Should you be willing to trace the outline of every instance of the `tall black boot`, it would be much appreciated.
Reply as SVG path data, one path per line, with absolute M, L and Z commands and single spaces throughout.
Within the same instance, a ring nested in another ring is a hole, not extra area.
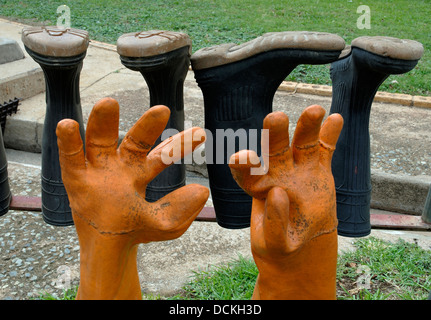
M 0 216 L 5 215 L 9 210 L 12 194 L 11 194 L 7 167 L 8 169 L 8 164 L 5 150 L 4 146 L 2 130 L 0 130 Z
M 332 159 L 332 169 L 335 181 L 337 196 L 338 233 L 343 236 L 354 237 L 360 237 L 368 235 L 371 231 L 370 216 L 371 182 L 369 122 L 371 107 L 375 95 L 379 87 L 390 74 L 403 74 L 413 69 L 422 55 L 423 51 L 422 45 L 415 41 L 398 39 L 386 37 L 361 37 L 352 41 L 351 50 L 331 65 L 331 75 L 333 87 L 332 103 L 330 113 L 339 113 L 343 116 L 344 124 Z
M 212 147 L 206 147 L 206 158 L 211 192 L 217 220 L 220 226 L 227 228 L 244 228 L 250 226 L 251 198 L 235 183 L 228 166 L 228 160 L 233 153 L 245 148 L 254 150 L 260 155 L 260 146 L 261 132 L 265 116 L 272 111 L 273 98 L 278 87 L 298 64 L 326 64 L 336 60 L 345 46 L 344 40 L 338 36 L 326 33 L 304 32 L 277 32 L 266 34 L 241 45 L 225 44 L 199 50 L 192 56 L 191 61 L 196 80 L 203 93 L 205 112 L 205 128 L 211 132 L 213 137 Z M 238 137 L 235 142 L 235 148 L 229 150 L 227 146 L 235 132 Z M 222 136 L 223 132 L 229 137 Z
M 174 129 L 179 132 L 184 131 L 184 110 L 183 87 L 190 63 L 191 41 L 187 34 L 176 32 L 154 30 L 122 35 L 117 42 L 117 48 L 122 64 L 132 70 L 139 71 L 143 76 L 149 88 L 150 100 L 150 107 L 157 105 L 164 105 L 170 108 L 171 114 L 166 129 Z M 148 184 L 146 192 L 146 201 L 154 202 L 175 189 L 185 185 L 185 165 L 178 163 L 167 168 Z M 156 141 L 155 146 L 161 142 L 161 137 Z
M 89 41 L 88 33 L 82 30 L 72 29 L 61 29 L 54 27 L 31 27 L 23 29 L 22 40 L 28 53 L 41 67 L 44 73 L 46 84 L 46 113 L 44 124 L 42 142 L 42 175 L 41 179 L 42 189 L 42 212 L 44 220 L 49 224 L 59 226 L 73 225 L 73 220 L 66 191 L 62 182 L 58 151 L 56 132 L 57 123 L 61 120 L 67 118 L 73 119 L 79 123 L 82 138 L 84 141 L 84 129 L 79 90 L 79 78 Z

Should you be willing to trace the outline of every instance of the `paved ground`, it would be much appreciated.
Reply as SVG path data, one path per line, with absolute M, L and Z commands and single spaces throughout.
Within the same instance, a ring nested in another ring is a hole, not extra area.
M 396 104 L 374 103 L 370 123 L 373 183 L 373 203 L 381 209 L 420 215 L 431 180 L 431 143 L 431 132 L 429 124 L 431 109 L 401 106 Z M 55 287 L 64 279 L 72 285 L 79 283 L 79 248 L 74 227 L 53 227 L 44 223 L 40 213 L 20 211 L 12 211 L 0 218 L 0 299 L 28 299 L 44 291 L 58 295 L 62 290 Z M 138 262 L 143 292 L 147 293 L 172 294 L 181 288 L 195 270 L 234 259 L 240 255 L 250 257 L 249 229 L 226 230 L 211 222 L 195 222 L 181 238 L 172 241 L 153 243 L 140 246 Z M 81 77 L 81 97 L 85 123 L 93 103 L 109 95 L 120 102 L 120 133 L 124 134 L 148 107 L 149 97 L 146 85 L 141 75 L 122 66 L 117 53 L 108 46 L 91 44 L 85 59 Z M 40 196 L 40 155 L 41 135 L 44 117 L 45 97 L 43 92 L 22 100 L 18 113 L 8 118 L 4 137 L 7 148 L 9 176 L 13 195 Z M 329 111 L 331 98 L 278 91 L 274 100 L 274 110 L 281 110 L 287 113 L 291 120 L 291 134 L 302 110 L 310 104 L 319 104 Z M 193 77 L 193 72 L 189 72 L 184 88 L 186 120 L 194 126 L 203 126 L 203 104 L 202 95 Z M 393 230 L 373 230 L 371 235 L 392 241 L 402 238 L 431 250 L 431 232 L 417 232 Z M 0 35 L 19 40 L 22 26 L 0 20 Z M 207 183 L 205 166 L 189 166 L 187 182 Z M 353 249 L 351 238 L 339 237 L 340 251 Z M 26 64 L 32 62 L 24 59 Z

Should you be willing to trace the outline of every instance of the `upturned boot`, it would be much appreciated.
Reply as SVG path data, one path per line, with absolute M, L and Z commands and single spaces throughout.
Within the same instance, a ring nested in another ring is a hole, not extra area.
M 75 120 L 79 123 L 82 139 L 84 139 L 84 129 L 79 87 L 80 74 L 89 42 L 89 37 L 86 31 L 71 28 L 65 29 L 54 27 L 25 27 L 22 33 L 22 40 L 28 53 L 41 67 L 44 73 L 46 84 L 46 112 L 43 129 L 42 146 L 41 182 L 42 188 L 42 212 L 45 222 L 52 225 L 65 226 L 74 224 L 67 194 L 62 181 L 59 160 L 56 132 L 57 123 L 61 120 L 67 118 Z
M 183 87 L 190 63 L 190 58 L 192 45 L 189 36 L 185 33 L 156 30 L 124 34 L 117 40 L 117 50 L 123 65 L 142 74 L 148 86 L 150 98 L 150 107 L 157 105 L 165 105 L 170 109 L 171 113 L 166 129 L 173 129 L 173 133 L 184 131 L 184 110 Z M 177 162 L 160 173 L 147 187 L 146 196 L 147 201 L 154 202 L 174 190 L 185 185 L 185 165 Z M 160 137 L 155 146 L 162 142 Z
M 211 132 L 213 140 L 211 145 L 208 138 L 206 144 L 206 157 L 211 193 L 217 220 L 220 226 L 227 228 L 244 228 L 249 226 L 252 200 L 237 184 L 231 175 L 228 163 L 230 156 L 241 149 L 251 149 L 261 155 L 260 144 L 263 119 L 271 112 L 274 94 L 284 79 L 300 64 L 326 64 L 336 60 L 345 46 L 344 40 L 339 36 L 327 33 L 307 32 L 276 32 L 265 34 L 255 39 L 240 45 L 224 44 L 202 49 L 192 55 L 191 62 L 197 82 L 203 93 L 205 113 L 205 128 Z
M 345 51 L 338 60 L 331 64 L 331 77 L 333 85 L 332 103 L 330 113 L 340 113 L 344 120 L 344 125 L 340 135 L 332 161 L 332 169 L 335 181 L 337 196 L 338 235 L 353 237 L 360 237 L 368 235 L 371 231 L 370 216 L 371 186 L 370 151 L 369 121 L 372 102 L 379 87 L 389 75 L 406 73 L 414 68 L 423 54 L 423 46 L 416 41 L 377 36 L 375 37 L 360 37 L 353 40 L 350 48 Z

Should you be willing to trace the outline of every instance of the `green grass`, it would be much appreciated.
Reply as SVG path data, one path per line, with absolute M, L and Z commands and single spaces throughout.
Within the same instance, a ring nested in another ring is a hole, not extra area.
M 78 289 L 78 287 L 74 287 L 66 290 L 63 290 L 63 295 L 59 297 L 46 292 L 41 293 L 35 300 L 75 300 Z
M 240 256 L 239 258 L 226 265 L 216 266 L 211 267 L 207 270 L 203 270 L 195 272 L 189 283 L 184 288 L 184 293 L 176 298 L 188 299 L 207 300 L 250 300 L 252 296 L 258 272 L 257 268 L 253 260 L 247 259 Z
M 353 243 L 357 247 L 355 251 L 345 253 L 339 256 L 337 268 L 337 299 L 342 300 L 422 300 L 427 298 L 431 288 L 431 251 L 423 249 L 416 245 L 400 240 L 395 243 L 391 243 L 371 237 L 357 240 Z M 252 294 L 258 272 L 253 260 L 241 258 L 229 264 L 197 272 L 191 280 L 184 288 L 184 293 L 174 298 L 190 299 L 205 299 L 210 300 L 227 299 L 249 299 Z M 359 287 L 357 283 L 362 278 L 367 279 L 369 286 Z
M 373 238 L 356 240 L 355 244 L 358 248 L 356 252 L 346 253 L 339 258 L 337 270 L 337 274 L 338 284 L 344 293 L 339 293 L 338 299 L 344 299 L 385 300 L 391 299 L 414 300 L 419 300 L 426 299 L 431 289 L 431 251 L 423 249 L 416 245 L 400 240 L 394 244 Z M 359 291 L 356 282 L 359 277 L 370 280 L 370 287 Z
M 417 67 L 407 74 L 390 76 L 381 86 L 379 90 L 417 95 L 431 95 L 431 19 L 431 0 L 378 0 L 367 3 L 355 0 L 350 1 L 316 0 L 149 0 L 132 1 L 128 0 L 59 0 L 47 1 L 25 0 L 18 1 L 0 0 L 0 16 L 6 17 L 32 24 L 52 25 L 57 23 L 57 7 L 64 4 L 70 7 L 72 27 L 88 30 L 92 39 L 114 44 L 119 36 L 124 33 L 152 29 L 163 29 L 188 33 L 193 42 L 193 51 L 209 46 L 228 42 L 241 43 L 252 39 L 266 32 L 293 30 L 323 31 L 337 34 L 345 39 L 346 43 L 350 43 L 355 37 L 366 35 L 380 35 L 417 40 L 424 45 L 425 52 Z M 329 66 L 300 66 L 286 79 L 292 81 L 330 85 Z M 360 4 L 369 4 L 371 11 L 371 29 L 357 29 L 356 22 L 361 14 L 356 12 Z
M 337 300 L 426 300 L 431 290 L 431 250 L 425 250 L 417 245 L 401 240 L 395 243 L 384 241 L 373 237 L 356 239 L 353 244 L 357 249 L 339 255 L 337 266 Z M 225 265 L 212 266 L 205 270 L 194 271 L 190 280 L 184 287 L 181 293 L 171 297 L 165 297 L 158 295 L 144 295 L 143 298 L 147 300 L 249 300 L 252 296 L 258 271 L 253 259 L 239 258 Z M 72 300 L 76 294 L 76 287 L 65 292 L 62 297 L 58 298 L 48 294 L 42 294 L 38 299 L 49 300 Z M 362 283 L 359 279 L 366 279 L 364 283 L 370 286 L 358 286 L 358 282 Z

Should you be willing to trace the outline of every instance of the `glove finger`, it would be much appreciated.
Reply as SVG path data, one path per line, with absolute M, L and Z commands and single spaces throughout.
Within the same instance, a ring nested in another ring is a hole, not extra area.
M 195 149 L 205 141 L 205 130 L 198 127 L 193 127 L 177 134 L 165 140 L 153 149 L 147 156 L 148 169 L 152 171 L 151 176 L 155 177 L 166 168 L 175 163 L 194 151 Z
M 169 120 L 170 115 L 170 111 L 168 107 L 159 105 L 150 108 L 140 117 L 133 127 L 129 130 L 120 146 L 120 153 L 125 157 L 129 157 L 135 155 L 146 156 L 163 132 Z
M 209 190 L 204 186 L 197 184 L 189 184 L 172 192 L 155 202 L 150 204 L 152 212 L 156 213 L 155 217 L 158 233 L 152 236 L 158 240 L 169 240 L 177 238 L 185 232 L 201 211 L 209 197 Z
M 111 98 L 104 98 L 95 104 L 90 114 L 87 125 L 86 134 L 86 156 L 88 161 L 95 166 L 103 166 L 106 162 L 108 156 L 116 152 L 118 144 L 119 112 L 119 106 L 117 101 Z
M 268 193 L 265 205 L 265 214 L 263 223 L 263 227 L 266 246 L 268 251 L 283 253 L 288 251 L 287 245 L 288 243 L 287 239 L 288 233 L 287 235 L 289 216 L 289 207 L 290 203 L 286 191 L 279 187 L 273 187 Z
M 321 151 L 320 156 L 320 160 L 322 164 L 329 168 L 331 167 L 332 155 L 335 150 L 337 142 L 343 126 L 343 117 L 339 114 L 331 114 L 326 120 L 323 124 L 320 133 Z
M 86 168 L 84 149 L 82 140 L 79 129 L 79 124 L 75 121 L 71 119 L 62 119 L 57 125 L 56 131 L 59 154 L 59 158 L 63 181 L 67 182 L 70 180 L 77 180 Z
M 244 191 L 253 197 L 262 198 L 265 191 L 268 188 L 265 183 L 267 181 L 266 176 L 266 168 L 262 167 L 260 160 L 255 151 L 246 150 L 242 150 L 230 156 L 229 165 L 233 178 Z
M 319 136 L 321 123 L 325 114 L 325 110 L 320 105 L 313 105 L 306 108 L 301 115 L 297 123 L 297 124 L 292 141 L 292 149 L 294 162 L 298 164 L 313 163 L 317 165 L 319 159 L 318 155 L 319 149 Z
M 250 223 L 250 227 L 251 247 L 254 255 L 255 254 L 264 256 L 267 252 L 266 244 L 264 235 L 263 224 L 265 217 L 265 204 L 266 200 L 262 200 L 254 198 L 252 204 L 252 209 Z
M 289 118 L 285 113 L 281 112 L 274 112 L 267 115 L 264 120 L 263 125 L 264 133 L 262 139 L 262 150 L 267 150 L 268 155 L 273 155 L 282 153 L 289 148 Z M 267 133 L 268 137 L 265 137 Z

